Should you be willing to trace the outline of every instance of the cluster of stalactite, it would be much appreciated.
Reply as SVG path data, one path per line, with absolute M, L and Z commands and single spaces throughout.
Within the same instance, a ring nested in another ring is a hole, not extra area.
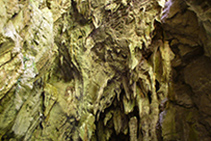
M 38 0 L 1 0 L 0 23 L 0 140 L 77 140 L 89 141 L 126 140 L 137 141 L 162 140 L 166 141 L 175 140 L 210 140 L 211 122 L 210 114 L 211 104 L 210 94 L 211 66 L 210 60 L 211 52 L 211 28 L 211 13 L 209 0 L 117 0 Z

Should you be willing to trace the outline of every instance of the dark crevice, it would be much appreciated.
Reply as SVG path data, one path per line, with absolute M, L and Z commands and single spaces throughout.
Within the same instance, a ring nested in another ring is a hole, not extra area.
M 74 20 L 78 23 L 79 23 L 80 26 L 87 25 L 85 24 L 89 23 L 89 20 L 85 19 L 83 15 L 79 13 L 77 7 L 77 3 L 73 0 L 71 0 L 73 12 L 74 13 L 71 13 L 75 15 L 72 17 L 77 18 Z
M 150 91 L 149 90 L 147 94 L 150 105 L 152 102 L 152 96 L 151 98 L 152 95 Z
M 43 114 L 46 108 L 44 104 L 45 99 L 45 95 L 43 91 L 41 94 L 41 110 Z
M 18 15 L 18 13 L 14 13 L 11 18 L 13 19 L 14 18 Z
M 150 49 L 146 48 L 146 46 L 144 42 L 143 41 L 142 46 L 141 52 L 143 56 L 147 61 L 149 59 L 152 54 L 152 51 Z
M 109 141 L 129 141 L 129 135 L 127 134 L 126 136 L 125 134 L 121 132 L 121 133 L 117 135 L 116 133 L 113 133 Z
M 177 19 L 176 18 L 176 16 L 180 13 L 178 12 L 176 13 L 171 17 L 167 19 L 169 20 Z
M 18 138 L 16 137 L 14 132 L 10 132 L 8 133 L 7 133 L 1 137 L 1 141 L 8 141 L 13 138 L 17 138 L 16 139 Z
M 78 70 L 72 62 L 71 56 L 70 56 L 68 48 L 64 45 L 63 46 L 59 40 L 57 43 L 56 41 L 57 46 L 60 46 L 59 51 L 59 55 L 60 53 L 59 57 L 63 57 L 63 62 L 60 62 L 59 65 L 59 69 L 63 70 L 61 71 L 63 74 L 63 79 L 65 82 L 69 82 L 70 81 L 75 77 L 79 79 L 80 79 L 81 75 L 80 77 L 80 72 Z
M 157 79 L 156 81 L 155 79 L 156 85 L 155 83 L 156 93 L 160 88 L 160 84 Z

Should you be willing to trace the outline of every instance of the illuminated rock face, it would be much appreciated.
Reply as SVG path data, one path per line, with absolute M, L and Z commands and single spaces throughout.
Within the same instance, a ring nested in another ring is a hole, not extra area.
M 209 0 L 205 1 L 190 0 L 170 0 L 166 2 L 162 0 L 102 0 L 98 1 L 62 0 L 31 0 L 27 1 L 19 0 L 1 0 L 0 19 L 0 121 L 0 140 L 85 140 L 98 140 L 102 141 L 111 140 L 151 141 L 158 140 L 210 140 L 211 122 L 210 116 L 211 100 L 209 95 L 211 86 L 210 82 L 211 78 L 210 44 L 211 32 L 210 27 L 211 13 Z

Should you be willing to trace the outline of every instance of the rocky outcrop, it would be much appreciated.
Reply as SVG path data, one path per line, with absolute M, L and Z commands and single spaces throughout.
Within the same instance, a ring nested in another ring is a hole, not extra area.
M 0 42 L 1 65 L 0 70 L 1 89 L 0 94 L 1 105 L 0 124 L 0 136 L 1 140 L 12 138 L 18 139 L 25 138 L 25 140 L 29 139 L 32 133 L 39 124 L 42 113 L 41 108 L 42 103 L 41 94 L 44 89 L 37 84 L 41 82 L 40 77 L 50 70 L 55 57 L 56 57 L 57 49 L 53 39 L 53 17 L 51 11 L 46 7 L 42 9 L 37 8 L 39 3 L 31 1 L 3 1 L 0 2 L 2 7 L 1 11 Z
M 172 61 L 172 90 L 168 97 L 169 99 L 168 105 L 164 111 L 160 115 L 162 122 L 162 134 L 164 140 L 201 140 L 206 141 L 210 140 L 210 125 L 209 121 L 210 101 L 209 95 L 210 91 L 210 79 L 211 81 L 210 72 L 211 65 L 210 56 L 210 30 L 208 29 L 208 25 L 211 17 L 207 15 L 210 11 L 210 1 L 183 1 L 169 0 L 166 4 L 163 14 L 162 19 L 162 23 L 164 30 L 166 34 L 166 40 L 168 40 L 171 48 L 175 55 L 175 57 Z
M 25 1 L 21 0 L 1 0 L 2 7 L 0 11 L 0 75 L 0 122 L 0 140 L 97 140 L 129 140 L 134 141 L 145 140 L 210 140 L 210 98 L 209 94 L 211 77 L 209 73 L 210 67 L 210 16 L 210 0 L 203 1 L 161 0 L 123 0 L 111 1 L 103 0 L 99 1 L 61 0 L 54 1 L 50 0 Z

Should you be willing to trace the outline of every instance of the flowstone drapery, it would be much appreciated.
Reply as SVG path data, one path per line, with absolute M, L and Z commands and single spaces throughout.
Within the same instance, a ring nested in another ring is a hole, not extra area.
M 210 12 L 210 1 L 153 0 L 50 0 L 1 0 L 0 21 L 0 120 L 0 140 L 81 140 L 85 141 L 92 140 L 98 140 L 102 141 L 111 140 L 151 141 L 158 140 L 209 140 L 210 128 L 209 112 L 210 108 L 210 77 L 209 73 L 210 67 Z

